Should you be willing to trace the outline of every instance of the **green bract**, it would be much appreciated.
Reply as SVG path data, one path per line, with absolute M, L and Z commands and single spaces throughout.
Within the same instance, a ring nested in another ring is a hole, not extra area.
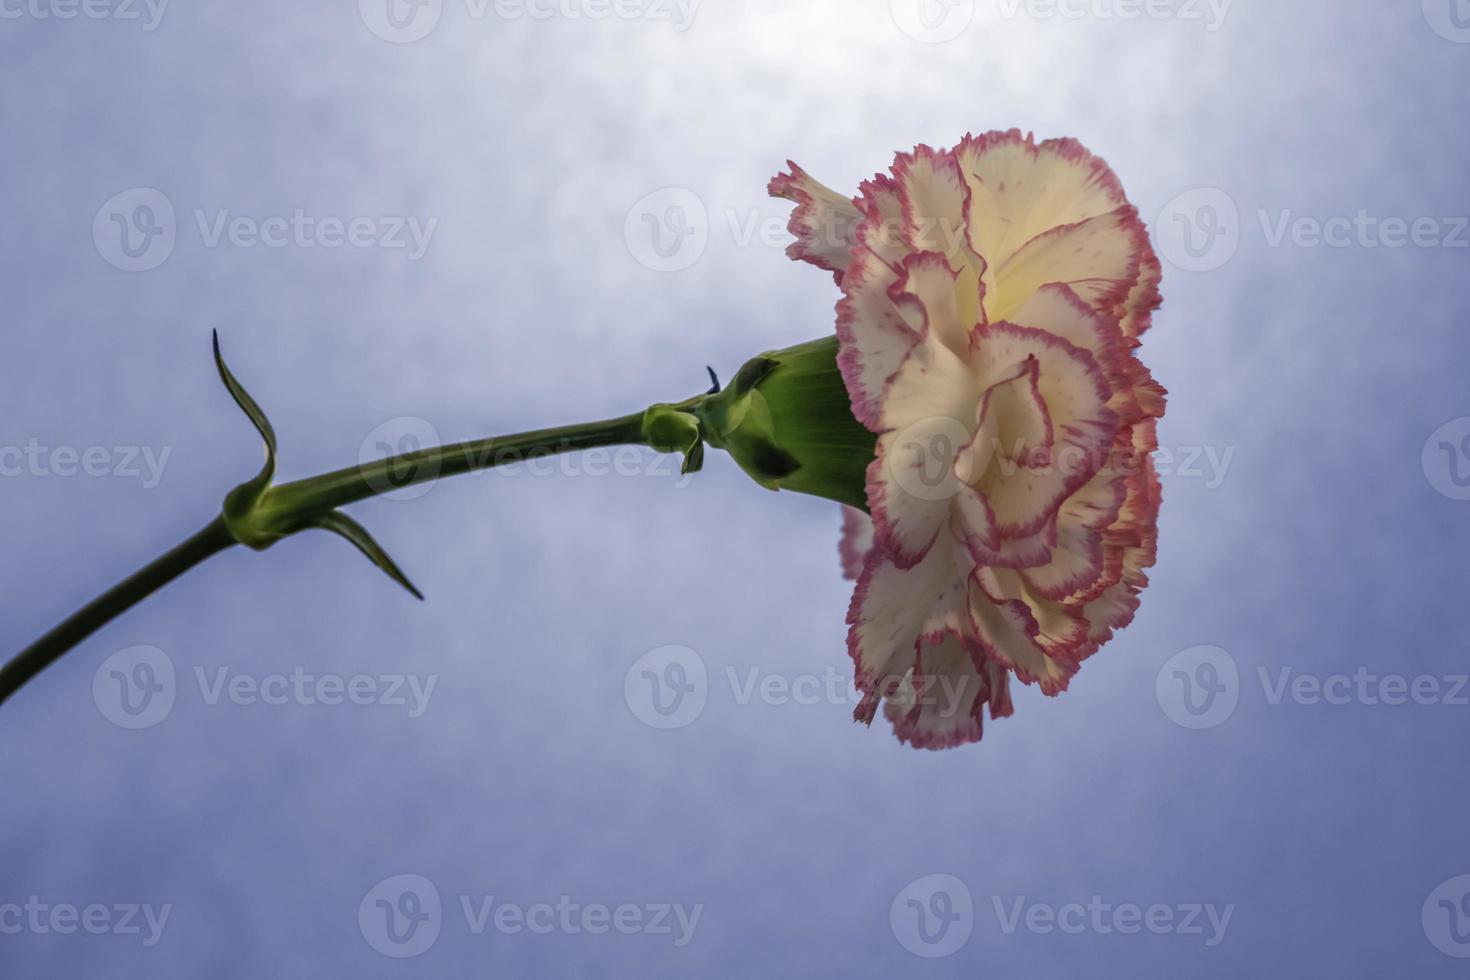
M 847 390 L 837 365 L 838 340 L 834 336 L 762 355 L 746 363 L 726 390 L 704 398 L 696 408 L 709 444 L 728 452 L 752 479 L 771 490 L 789 490 L 831 499 L 866 511 L 866 472 L 875 455 L 876 436 L 854 418 Z

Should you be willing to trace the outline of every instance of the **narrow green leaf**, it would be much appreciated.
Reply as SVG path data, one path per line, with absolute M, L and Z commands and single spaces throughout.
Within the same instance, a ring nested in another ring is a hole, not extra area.
M 264 412 L 227 367 L 222 355 L 217 329 L 213 335 L 213 347 L 216 364 L 222 381 L 236 403 L 247 416 L 265 441 L 266 458 L 262 473 L 243 487 L 256 492 L 263 491 L 273 478 L 276 466 L 277 442 L 274 430 Z
M 422 602 L 424 596 L 410 581 L 384 550 L 360 524 L 340 511 L 332 511 L 315 518 L 309 525 L 338 534 L 356 546 L 366 557 Z
M 681 467 L 681 475 L 688 475 L 702 471 L 705 455 L 704 444 L 698 441 L 687 453 Z

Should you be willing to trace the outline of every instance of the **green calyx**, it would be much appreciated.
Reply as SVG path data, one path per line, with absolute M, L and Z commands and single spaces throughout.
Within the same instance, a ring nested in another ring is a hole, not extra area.
M 762 355 L 746 363 L 726 389 L 705 397 L 694 407 L 709 445 L 726 450 L 754 481 L 771 490 L 787 490 L 828 498 L 866 511 L 866 472 L 875 455 L 876 437 L 854 417 L 847 390 L 837 365 L 838 340 L 834 336 Z

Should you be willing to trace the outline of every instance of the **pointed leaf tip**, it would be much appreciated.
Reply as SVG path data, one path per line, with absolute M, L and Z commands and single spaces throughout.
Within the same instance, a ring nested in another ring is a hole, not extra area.
M 424 601 L 424 596 L 411 582 L 388 554 L 359 523 L 340 511 L 332 511 L 315 518 L 311 525 L 337 534 L 351 543 L 379 568 L 418 599 Z
M 217 328 L 213 333 L 213 348 L 216 365 L 222 381 L 234 401 L 250 420 L 264 441 L 266 450 L 265 464 L 259 476 L 248 485 L 263 490 L 274 475 L 277 455 L 277 440 L 273 427 L 262 409 L 229 369 L 223 357 Z

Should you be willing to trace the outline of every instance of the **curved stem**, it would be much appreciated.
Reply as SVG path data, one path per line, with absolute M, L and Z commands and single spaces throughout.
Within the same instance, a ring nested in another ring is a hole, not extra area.
M 419 484 L 469 472 L 583 449 L 643 443 L 643 411 L 618 418 L 471 441 L 407 453 L 268 489 L 257 508 L 261 524 L 293 530 L 312 518 L 345 505 Z
M 300 530 L 339 507 L 416 484 L 478 470 L 578 450 L 615 445 L 648 443 L 643 429 L 644 411 L 619 418 L 473 441 L 412 452 L 267 489 L 250 514 L 250 523 L 280 538 Z M 241 542 L 222 515 L 194 536 L 92 601 L 0 668 L 0 705 L 31 679 L 102 626 L 209 557 Z
M 99 628 L 190 569 L 236 543 L 222 519 L 217 518 L 202 530 L 89 603 L 23 651 L 0 669 L 0 705 L 22 686 Z

